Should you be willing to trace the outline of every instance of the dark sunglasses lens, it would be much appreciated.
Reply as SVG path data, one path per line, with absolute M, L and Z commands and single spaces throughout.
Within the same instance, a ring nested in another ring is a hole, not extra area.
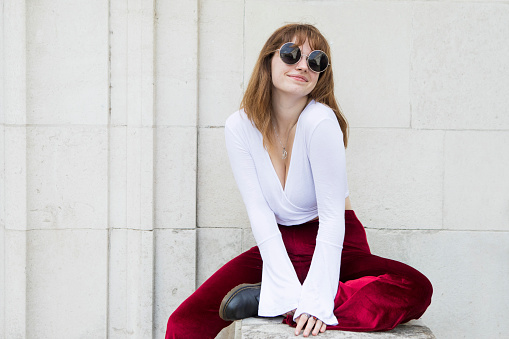
M 308 65 L 310 69 L 316 72 L 324 72 L 327 67 L 329 63 L 327 55 L 324 52 L 317 50 L 311 53 L 308 58 Z
M 283 62 L 290 65 L 297 63 L 300 60 L 301 54 L 299 47 L 290 42 L 283 45 L 280 49 L 280 56 Z

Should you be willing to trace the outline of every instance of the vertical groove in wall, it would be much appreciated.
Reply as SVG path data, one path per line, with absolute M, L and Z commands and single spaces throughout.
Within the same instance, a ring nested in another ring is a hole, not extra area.
M 0 223 L 1 231 L 0 244 L 2 245 L 0 257 L 0 271 L 1 269 L 0 278 L 1 300 L 5 301 L 5 255 L 6 255 L 5 232 L 5 174 L 5 115 L 1 123 L 2 134 L 1 136 L 2 140 L 1 144 L 2 148 L 0 151 L 2 175 L 0 177 L 4 179 L 0 184 L 2 190 L 0 193 L 2 197 L 0 201 L 0 207 L 3 218 L 3 224 Z M 1 62 L 0 67 L 0 112 L 4 115 L 5 107 L 4 109 L 5 96 L 4 91 L 5 87 L 4 80 L 4 68 L 5 64 L 4 59 L 4 30 L 3 26 L 4 18 L 4 2 L 2 0 L 0 6 L 0 17 L 2 21 L 2 25 L 0 25 L 0 58 Z M 5 302 L 0 305 L 0 335 L 6 338 L 5 327 Z
M 442 167 L 443 165 L 442 172 L 442 197 L 441 218 L 441 225 L 440 229 L 444 230 L 446 228 L 444 224 L 445 208 L 445 184 L 446 176 L 445 178 L 446 172 L 446 139 L 447 131 L 445 130 L 443 131 L 442 150 L 443 154 L 442 155 Z
M 155 314 L 155 306 L 156 302 L 155 298 L 156 278 L 155 274 L 156 270 L 156 239 L 155 228 L 156 216 L 155 218 L 156 210 L 156 191 L 155 193 L 156 175 L 157 137 L 157 126 L 156 103 L 156 69 L 157 65 L 156 58 L 157 48 L 156 44 L 157 40 L 157 0 L 153 0 L 152 3 L 152 90 L 152 138 L 152 199 L 152 216 L 151 220 L 152 224 L 151 229 L 151 234 L 152 250 L 151 257 L 152 261 L 151 270 L 151 304 L 150 311 L 151 309 L 152 324 L 154 324 Z M 154 326 L 150 325 L 150 329 L 152 338 L 156 337 Z
M 410 34 L 409 59 L 408 63 L 409 71 L 409 77 L 408 81 L 409 87 L 409 116 L 410 114 L 409 128 L 412 129 L 413 127 L 413 122 L 412 99 L 412 81 L 413 63 L 412 52 L 413 54 L 414 40 L 415 36 L 414 35 L 414 21 L 415 5 L 416 4 L 412 3 L 410 4 L 411 8 L 411 17 Z
M 107 194 L 108 207 L 106 212 L 108 229 L 107 236 L 107 247 L 106 280 L 106 320 L 105 337 L 109 339 L 109 327 L 110 313 L 109 315 L 110 307 L 109 303 L 110 287 L 110 272 L 111 250 L 111 227 L 112 227 L 110 215 L 111 196 L 109 187 L 111 178 L 111 109 L 112 111 L 111 102 L 111 31 L 112 33 L 111 24 L 111 0 L 108 0 L 108 69 L 108 118 L 107 125 L 108 123 L 107 141 L 108 145 L 107 168 L 107 183 L 108 187 Z
M 199 79 L 200 65 L 199 61 L 200 51 L 200 16 L 201 0 L 195 0 L 196 10 L 196 80 L 196 100 L 196 118 L 195 122 L 196 134 L 196 144 L 195 177 L 195 240 L 195 270 L 194 289 L 196 289 L 198 285 L 198 254 L 199 248 L 197 231 L 199 227 L 198 212 L 199 190 L 198 186 L 199 174 L 199 156 L 198 158 L 200 143 L 199 145 L 200 132 L 199 134 L 200 118 L 199 89 L 200 80 Z

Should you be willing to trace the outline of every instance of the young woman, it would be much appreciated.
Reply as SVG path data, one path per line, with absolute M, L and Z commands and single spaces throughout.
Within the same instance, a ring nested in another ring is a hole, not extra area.
M 372 255 L 367 244 L 364 228 L 354 213 L 349 197 L 345 164 L 345 148 L 347 144 L 347 123 L 335 100 L 332 68 L 329 61 L 330 49 L 326 40 L 313 25 L 291 24 L 280 28 L 273 33 L 262 49 L 243 99 L 241 109 L 229 117 L 225 125 L 226 145 L 235 178 L 246 207 L 257 245 L 227 263 L 198 288 L 171 316 L 168 322 L 166 338 L 213 338 L 234 320 L 256 315 L 269 317 L 285 315 L 285 323 L 296 327 L 294 335 L 316 335 L 328 329 L 355 331 L 375 331 L 392 329 L 400 323 L 420 317 L 431 303 L 432 287 L 427 278 L 416 270 L 402 263 Z

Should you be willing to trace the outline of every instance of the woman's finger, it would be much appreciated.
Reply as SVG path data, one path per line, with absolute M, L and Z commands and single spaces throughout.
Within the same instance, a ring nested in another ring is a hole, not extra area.
M 321 320 L 317 320 L 312 333 L 314 336 L 318 335 L 321 330 L 321 328 L 323 325 L 322 321 Z
M 316 322 L 316 318 L 314 317 L 309 317 L 307 321 L 307 324 L 303 334 L 304 337 L 308 337 L 311 332 L 312 331 L 314 326 Z
M 327 325 L 324 323 L 323 323 L 320 330 L 321 333 L 325 332 Z
M 296 336 L 300 335 L 300 332 L 302 328 L 303 328 L 307 321 L 307 317 L 308 318 L 306 314 L 301 314 L 296 320 L 297 324 L 296 328 L 295 333 Z

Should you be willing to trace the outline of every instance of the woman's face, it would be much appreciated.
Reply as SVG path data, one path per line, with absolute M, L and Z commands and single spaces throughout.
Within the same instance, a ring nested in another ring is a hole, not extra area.
M 271 62 L 271 73 L 272 77 L 273 91 L 278 91 L 282 94 L 295 96 L 298 97 L 305 97 L 313 90 L 317 83 L 319 76 L 319 74 L 310 70 L 307 64 L 307 57 L 312 51 L 307 40 L 300 46 L 302 57 L 298 63 L 291 65 L 284 63 L 279 56 L 279 51 L 275 52 Z M 295 42 L 295 38 L 292 42 Z

